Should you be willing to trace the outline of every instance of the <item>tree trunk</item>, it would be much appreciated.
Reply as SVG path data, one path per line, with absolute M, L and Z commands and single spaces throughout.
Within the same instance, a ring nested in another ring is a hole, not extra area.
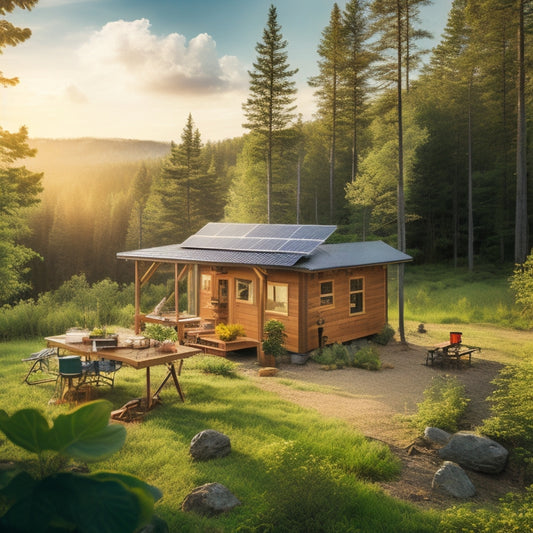
M 515 245 L 515 263 L 520 264 L 524 263 L 528 254 L 527 186 L 526 139 L 525 85 L 524 33 L 524 0 L 520 0 L 519 5 L 518 46 L 518 82 L 517 91 L 518 95 L 517 110 L 517 156 L 516 173 L 517 177 L 516 192 Z

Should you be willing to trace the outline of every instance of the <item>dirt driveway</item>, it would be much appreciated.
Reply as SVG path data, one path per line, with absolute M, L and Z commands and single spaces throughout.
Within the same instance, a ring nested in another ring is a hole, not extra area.
M 383 369 L 376 372 L 353 368 L 326 371 L 313 361 L 303 365 L 279 364 L 279 374 L 274 378 L 258 377 L 258 364 L 252 359 L 243 361 L 238 358 L 233 359 L 241 363 L 241 371 L 252 379 L 259 387 L 279 394 L 282 398 L 308 408 L 315 409 L 324 416 L 342 419 L 368 437 L 388 444 L 404 465 L 401 479 L 381 485 L 392 495 L 425 507 L 447 507 L 458 503 L 456 499 L 446 497 L 431 490 L 431 482 L 434 474 L 442 463 L 435 450 L 427 447 L 414 430 L 408 426 L 402 416 L 416 413 L 417 404 L 423 400 L 423 392 L 429 385 L 433 377 L 440 374 L 450 374 L 456 376 L 465 387 L 466 394 L 470 401 L 462 429 L 473 429 L 489 416 L 489 405 L 486 399 L 493 390 L 492 382 L 502 365 L 483 358 L 483 352 L 474 354 L 471 367 L 444 370 L 425 365 L 426 346 L 411 343 L 406 346 L 393 342 L 387 346 L 379 348 Z M 510 472 L 492 476 L 467 472 L 478 492 L 472 500 L 479 503 L 493 502 L 508 492 L 520 489 L 515 476 Z

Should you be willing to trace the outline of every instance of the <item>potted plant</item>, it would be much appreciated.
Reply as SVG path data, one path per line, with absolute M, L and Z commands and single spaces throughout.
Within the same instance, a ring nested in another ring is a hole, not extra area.
M 287 353 L 287 351 L 284 346 L 284 342 L 286 337 L 285 330 L 285 325 L 281 322 L 272 318 L 264 324 L 263 334 L 262 349 L 264 356 L 264 360 L 265 366 L 275 366 L 277 359 Z
M 245 336 L 245 332 L 243 326 L 239 324 L 229 324 L 219 323 L 215 328 L 215 333 L 220 340 L 228 342 L 235 340 L 238 336 Z
M 161 351 L 174 351 L 176 343 L 178 340 L 178 336 L 176 330 L 169 326 L 165 326 L 155 323 L 147 324 L 143 332 L 144 336 L 154 340 L 160 347 Z

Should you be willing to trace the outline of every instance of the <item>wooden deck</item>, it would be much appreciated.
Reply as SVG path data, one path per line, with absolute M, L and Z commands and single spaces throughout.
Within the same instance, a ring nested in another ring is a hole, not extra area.
M 198 335 L 196 341 L 188 344 L 189 346 L 202 350 L 204 354 L 216 355 L 224 357 L 228 354 L 226 353 L 249 348 L 259 348 L 259 341 L 255 339 L 247 337 L 239 337 L 233 341 L 222 341 L 215 335 Z

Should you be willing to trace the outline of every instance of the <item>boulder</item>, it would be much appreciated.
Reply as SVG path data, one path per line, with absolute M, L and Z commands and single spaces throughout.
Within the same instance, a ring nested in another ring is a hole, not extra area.
M 259 376 L 263 377 L 267 377 L 274 376 L 279 372 L 279 369 L 275 367 L 263 367 L 265 368 L 260 368 L 258 372 Z
M 191 493 L 187 495 L 182 504 L 182 510 L 186 512 L 190 511 L 205 516 L 214 516 L 228 511 L 241 504 L 241 503 L 226 487 L 219 483 L 209 483 L 194 489 Z
M 452 461 L 468 469 L 485 473 L 496 474 L 501 472 L 505 467 L 508 456 L 508 451 L 500 444 L 486 437 L 467 432 L 460 432 L 453 435 L 446 445 L 438 451 L 441 458 L 448 461 Z
M 452 435 L 449 433 L 441 429 L 433 427 L 426 427 L 424 433 L 424 437 L 431 442 L 438 444 L 443 445 L 447 444 L 450 439 Z
M 439 470 L 435 474 L 433 478 L 432 485 L 432 489 L 439 489 L 457 498 L 465 499 L 474 496 L 476 491 L 474 486 L 463 469 L 458 465 L 450 461 L 445 461 Z
M 195 435 L 191 441 L 189 453 L 195 460 L 206 460 L 223 457 L 229 455 L 231 451 L 231 443 L 229 437 L 217 431 L 211 429 L 207 429 Z

